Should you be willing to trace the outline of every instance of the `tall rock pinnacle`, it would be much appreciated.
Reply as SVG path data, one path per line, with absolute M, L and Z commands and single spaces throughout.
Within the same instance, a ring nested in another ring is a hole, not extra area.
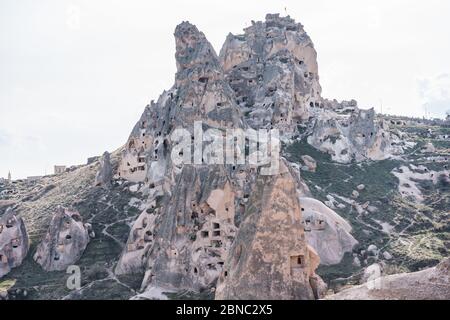
M 281 17 L 277 14 L 267 14 L 265 22 L 252 22 L 251 26 L 245 29 L 245 33 L 241 35 L 235 35 L 229 34 L 220 52 L 220 60 L 229 82 L 236 94 L 237 100 L 243 111 L 250 126 L 257 128 L 266 127 L 276 127 L 287 133 L 295 131 L 298 125 L 306 120 L 322 105 L 321 90 L 318 74 L 317 55 L 311 40 L 304 30 L 302 25 L 289 17 Z
M 177 72 L 174 85 L 170 90 L 163 93 L 156 103 L 152 101 L 147 107 L 132 132 L 126 145 L 119 169 L 119 176 L 132 181 L 146 181 L 157 184 L 161 182 L 170 168 L 171 133 L 178 128 L 183 128 L 192 133 L 194 122 L 201 121 L 204 127 L 216 128 L 223 130 L 227 128 L 242 128 L 246 126 L 240 110 L 235 101 L 234 92 L 225 80 L 224 75 L 216 54 L 214 50 L 203 34 L 193 25 L 186 21 L 177 26 L 175 31 Z
M 216 290 L 216 299 L 312 299 L 317 298 L 321 295 L 322 281 L 314 273 L 319 264 L 320 260 L 317 254 L 306 244 L 300 204 L 298 198 L 292 196 L 296 191 L 296 183 L 287 166 L 283 162 L 279 174 L 274 176 L 259 176 L 257 181 L 235 240 L 230 251 Z
M 221 68 L 216 54 L 213 48 L 206 38 L 204 34 L 198 30 L 196 26 L 188 22 L 183 22 L 177 26 L 174 33 L 176 44 L 176 54 L 177 70 L 176 79 L 181 81 L 189 79 L 190 80 L 198 80 L 202 77 L 207 77 L 211 80 L 214 76 L 214 72 L 219 75 Z

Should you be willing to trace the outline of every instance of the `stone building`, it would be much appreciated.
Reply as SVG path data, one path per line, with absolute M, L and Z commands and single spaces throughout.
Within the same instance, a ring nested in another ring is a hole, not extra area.
M 61 174 L 65 172 L 66 172 L 67 167 L 63 165 L 55 165 L 54 168 L 54 174 L 56 175 Z

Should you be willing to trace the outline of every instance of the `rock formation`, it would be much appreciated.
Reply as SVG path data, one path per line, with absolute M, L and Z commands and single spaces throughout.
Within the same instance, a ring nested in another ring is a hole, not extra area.
M 183 128 L 193 134 L 194 122 L 201 121 L 204 129 L 211 128 L 223 129 L 228 128 L 244 128 L 240 108 L 236 105 L 233 91 L 225 80 L 218 58 L 212 47 L 203 34 L 193 25 L 187 22 L 183 22 L 175 29 L 177 70 L 174 86 L 168 91 L 163 93 L 156 103 L 152 102 L 146 108 L 143 114 L 130 135 L 123 154 L 118 173 L 122 178 L 132 181 L 145 181 L 156 186 L 161 185 L 171 169 L 170 150 L 172 143 L 170 135 L 176 128 Z
M 194 140 L 194 123 L 202 120 L 202 129 L 215 128 L 223 131 L 227 128 L 246 128 L 239 107 L 235 104 L 234 93 L 224 78 L 223 72 L 214 50 L 201 32 L 193 25 L 183 21 L 175 30 L 177 70 L 174 88 L 162 95 L 158 102 L 148 107 L 133 131 L 124 152 L 119 170 L 120 176 L 132 181 L 142 181 L 150 186 L 147 209 L 143 211 L 133 226 L 125 249 L 115 270 L 117 274 L 146 271 L 142 287 L 162 286 L 169 288 L 184 288 L 197 291 L 213 286 L 219 275 L 229 247 L 234 237 L 236 204 L 243 200 L 246 185 L 251 179 L 247 178 L 249 171 L 246 166 L 215 164 L 178 165 L 173 163 L 170 156 L 173 148 L 172 134 L 176 128 L 185 128 Z
M 303 155 L 301 158 L 305 166 L 301 169 L 306 170 L 311 172 L 315 172 L 317 167 L 317 163 L 311 156 L 307 155 Z
M 259 176 L 251 196 L 233 245 L 229 253 L 216 289 L 216 299 L 312 299 L 320 297 L 323 293 L 323 284 L 321 280 L 314 272 L 320 261 L 319 257 L 312 248 L 308 246 L 303 229 L 301 208 L 298 198 L 291 196 L 296 193 L 295 181 L 284 162 L 279 174 L 274 176 Z
M 311 40 L 301 24 L 288 17 L 281 17 L 277 14 L 267 14 L 264 22 L 252 22 L 251 26 L 245 29 L 242 35 L 229 34 L 220 52 L 220 59 L 227 80 L 235 92 L 236 100 L 250 126 L 256 129 L 267 128 L 278 128 L 284 136 L 292 136 L 297 132 L 298 126 L 307 126 L 308 142 L 317 149 L 330 153 L 335 161 L 346 163 L 353 160 L 362 161 L 367 159 L 380 160 L 402 152 L 403 147 L 399 137 L 390 132 L 385 122 L 376 119 L 374 109 L 364 110 L 359 109 L 355 100 L 339 102 L 322 98 L 318 72 L 317 54 Z
M 450 300 L 450 259 L 447 259 L 435 267 L 412 273 L 407 273 L 384 276 L 373 279 L 366 283 L 355 287 L 344 290 L 326 298 L 332 300 Z
M 314 109 L 323 107 L 318 73 L 317 54 L 311 40 L 304 30 L 302 25 L 289 17 L 281 17 L 277 14 L 267 14 L 264 22 L 252 22 L 251 26 L 245 29 L 244 35 L 235 35 L 229 34 L 220 53 L 220 59 L 228 81 L 235 92 L 237 102 L 242 109 L 250 126 L 257 129 L 275 127 L 286 133 L 291 133 L 295 131 L 298 123 L 308 120 Z
M 374 160 L 381 160 L 402 152 L 403 150 L 399 137 L 394 135 L 389 132 L 387 124 L 382 120 L 376 120 L 374 109 L 366 110 L 361 110 L 357 108 L 349 114 L 339 114 L 334 111 L 326 110 L 318 114 L 308 138 L 308 143 L 320 150 L 329 153 L 333 160 L 342 163 L 348 163 L 352 161 L 358 162 L 369 159 Z
M 316 199 L 301 197 L 300 202 L 305 233 L 308 244 L 316 250 L 320 257 L 321 264 L 326 265 L 332 265 L 340 263 L 343 257 L 346 252 L 352 252 L 353 247 L 358 243 L 350 233 L 352 228 L 349 223 L 332 210 Z
M 111 164 L 110 155 L 106 150 L 100 160 L 100 166 L 95 179 L 95 186 L 99 186 L 104 185 L 108 186 L 110 183 L 113 176 L 113 170 Z
M 4 214 L 0 218 L 0 278 L 10 272 L 12 268 L 19 267 L 29 251 L 29 241 L 27 232 L 23 219 L 17 217 L 12 209 L 8 208 Z
M 46 271 L 64 270 L 70 265 L 77 262 L 86 248 L 89 241 L 89 230 L 83 223 L 80 214 L 76 211 L 71 211 L 65 208 L 59 207 L 52 218 L 47 232 L 44 238 L 38 246 L 33 259 Z
M 289 18 L 281 18 L 277 15 L 268 15 L 265 23 L 256 23 L 246 31 L 246 36 L 229 36 L 218 58 L 203 33 L 190 23 L 182 22 L 175 31 L 177 72 L 174 86 L 149 105 L 134 128 L 124 149 L 118 170 L 118 176 L 130 181 L 143 183 L 149 187 L 145 208 L 133 225 L 124 250 L 115 269 L 115 274 L 145 273 L 141 289 L 149 291 L 156 287 L 177 290 L 183 289 L 197 291 L 214 288 L 217 280 L 223 272 L 223 267 L 245 212 L 255 183 L 258 168 L 248 165 L 212 164 L 200 163 L 186 165 L 174 163 L 171 157 L 175 143 L 173 133 L 178 128 L 186 129 L 195 145 L 194 127 L 197 121 L 201 121 L 203 131 L 211 128 L 218 129 L 220 134 L 225 134 L 226 129 L 267 128 L 278 128 L 288 136 L 296 130 L 295 121 L 304 121 L 310 118 L 309 103 L 314 98 L 314 109 L 320 98 L 320 86 L 318 82 L 316 56 L 312 43 L 301 26 Z M 280 281 L 286 279 L 291 289 L 300 283 L 300 288 L 292 289 L 291 297 L 313 298 L 320 295 L 323 282 L 313 273 L 318 264 L 318 257 L 312 248 L 307 249 L 303 239 L 284 253 L 290 255 L 295 248 L 300 260 L 305 259 L 306 266 L 298 280 L 289 280 L 288 273 L 273 276 Z M 326 253 L 332 263 L 348 250 L 348 225 L 339 228 L 333 225 L 328 231 L 341 241 L 336 247 L 337 252 L 333 255 Z M 286 163 L 284 167 L 293 186 L 294 203 L 299 203 L 296 194 L 305 195 L 308 189 L 294 168 Z M 281 242 L 303 236 L 300 217 L 298 226 L 286 225 L 293 231 Z M 314 159 L 305 158 L 313 171 Z M 248 87 L 242 85 L 241 77 L 247 78 Z M 253 295 L 253 289 L 241 294 Z M 269 116 L 260 116 L 264 109 Z M 284 290 L 278 297 L 288 295 Z M 291 213 L 296 212 L 296 208 L 291 208 Z
M 236 230 L 235 221 L 235 194 L 228 175 L 224 168 L 219 166 L 214 167 L 204 166 L 200 167 L 185 166 L 180 175 L 172 195 L 166 199 L 158 222 L 159 226 L 153 230 L 155 236 L 155 244 L 149 248 L 148 258 L 145 262 L 146 273 L 143 287 L 160 286 L 167 288 L 183 288 L 197 291 L 212 287 L 220 274 L 230 246 L 234 238 Z
M 448 263 L 413 274 L 382 276 L 398 267 L 416 270 L 448 255 L 447 226 L 450 178 L 448 171 L 448 130 L 433 121 L 395 118 L 359 108 L 356 100 L 338 101 L 321 98 L 316 50 L 304 27 L 289 17 L 270 14 L 262 22 L 254 22 L 240 35 L 229 34 L 218 57 L 203 33 L 187 21 L 175 28 L 176 62 L 177 70 L 173 86 L 148 104 L 125 144 L 114 153 L 88 159 L 87 165 L 69 167 L 64 174 L 0 183 L 0 216 L 6 208 L 14 206 L 31 227 L 33 237 L 47 231 L 33 258 L 46 270 L 64 270 L 73 263 L 83 268 L 83 288 L 66 295 L 65 272 L 54 273 L 41 282 L 42 272 L 21 278 L 15 271 L 20 288 L 10 278 L 0 289 L 0 299 L 8 292 L 7 299 L 36 298 L 134 298 L 139 299 L 192 298 L 241 299 L 315 299 L 323 297 L 327 287 L 316 273 L 317 265 L 334 266 L 320 268 L 320 274 L 329 281 L 331 291 L 368 280 L 368 284 L 343 291 L 329 298 L 367 298 L 394 299 L 448 297 Z M 256 133 L 279 128 L 281 171 L 267 176 L 263 166 L 250 163 L 248 158 L 252 137 L 247 136 L 243 145 L 236 139 L 235 157 L 245 155 L 245 162 L 211 161 L 220 152 L 231 151 L 228 142 L 215 144 L 214 137 L 228 138 L 229 129 Z M 22 261 L 29 246 L 22 219 L 9 221 L 9 211 L 0 220 L 0 277 Z M 92 225 L 83 223 L 78 212 L 60 208 L 47 225 L 55 203 L 75 206 Z M 99 231 L 85 258 L 80 258 L 95 230 Z M 21 269 L 29 270 L 35 263 L 26 258 Z M 136 291 L 135 279 L 142 279 L 140 290 Z M 187 142 L 189 148 L 180 148 L 180 142 Z M 347 221 L 332 210 L 344 213 Z

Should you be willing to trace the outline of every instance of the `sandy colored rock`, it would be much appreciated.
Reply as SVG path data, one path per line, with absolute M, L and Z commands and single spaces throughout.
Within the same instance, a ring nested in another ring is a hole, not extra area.
M 368 159 L 375 160 L 382 160 L 404 152 L 405 145 L 398 136 L 390 132 L 387 124 L 382 120 L 377 119 L 374 109 L 365 110 L 354 107 L 350 114 L 341 115 L 338 110 L 325 110 L 317 114 L 314 125 L 307 140 L 309 144 L 322 151 L 330 154 L 334 161 L 342 163 L 348 163 L 353 161 L 360 162 Z
M 4 214 L 0 218 L 0 278 L 9 273 L 11 269 L 21 265 L 28 252 L 29 246 L 29 241 L 27 231 L 23 219 L 16 216 L 14 210 L 9 207 Z
M 317 162 L 311 156 L 307 155 L 303 155 L 301 158 L 305 165 L 308 169 L 311 172 L 315 172 L 317 167 Z
M 302 220 L 308 244 L 315 249 L 320 257 L 321 264 L 326 265 L 332 265 L 340 263 L 343 257 L 346 252 L 351 252 L 354 246 L 358 243 L 350 233 L 352 229 L 349 223 L 335 212 L 316 199 L 301 197 L 299 199 L 302 212 Z
M 62 207 L 59 207 L 53 217 L 47 232 L 44 238 L 40 243 L 34 256 L 34 260 L 46 271 L 65 270 L 68 266 L 77 262 L 82 255 L 89 241 L 89 232 L 87 228 L 83 223 L 80 214 L 76 211 L 72 211 Z
M 106 150 L 100 160 L 100 166 L 99 170 L 96 175 L 95 181 L 95 185 L 98 186 L 102 186 L 100 185 L 106 186 L 110 185 L 112 177 L 113 177 L 113 170 L 111 164 L 110 155 Z
M 252 22 L 250 26 L 244 30 L 244 34 L 237 35 L 229 34 L 220 52 L 220 60 L 229 82 L 236 95 L 237 102 L 244 112 L 246 120 L 250 126 L 257 129 L 264 128 L 277 128 L 285 134 L 293 133 L 297 129 L 297 125 L 307 120 L 312 115 L 315 108 L 319 109 L 322 104 L 321 91 L 318 72 L 317 55 L 313 43 L 301 24 L 289 17 L 282 17 L 278 14 L 267 14 L 264 21 Z
M 320 278 L 315 275 L 315 270 L 319 264 L 320 259 L 313 249 L 308 246 L 301 221 L 302 217 L 300 204 L 297 198 L 291 196 L 296 190 L 295 182 L 286 166 L 282 164 L 279 175 L 271 176 L 259 176 L 245 213 L 234 243 L 226 261 L 216 289 L 216 299 L 313 299 L 319 296 L 317 285 Z

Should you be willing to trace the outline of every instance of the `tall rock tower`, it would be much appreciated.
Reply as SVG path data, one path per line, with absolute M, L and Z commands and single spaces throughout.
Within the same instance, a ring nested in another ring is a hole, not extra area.
M 131 181 L 145 181 L 157 185 L 161 184 L 170 170 L 170 136 L 174 129 L 183 128 L 193 133 L 193 126 L 195 121 L 202 121 L 204 129 L 211 128 L 223 129 L 228 128 L 245 128 L 240 109 L 235 102 L 234 92 L 226 81 L 215 51 L 202 33 L 193 25 L 188 22 L 183 22 L 175 29 L 177 71 L 174 86 L 168 91 L 163 93 L 155 104 L 154 102 L 147 106 L 141 118 L 135 126 L 127 142 L 119 168 L 119 176 Z
M 142 213 L 133 226 L 125 249 L 116 269 L 117 274 L 145 271 L 143 288 L 155 286 L 199 291 L 214 286 L 221 271 L 236 230 L 235 219 L 235 207 L 245 188 L 241 182 L 247 180 L 247 171 L 236 165 L 212 164 L 202 163 L 198 164 L 174 165 L 170 156 L 172 149 L 171 133 L 177 128 L 184 128 L 193 136 L 194 123 L 201 120 L 203 131 L 213 128 L 224 134 L 227 128 L 243 129 L 247 126 L 235 101 L 234 92 L 225 80 L 224 73 L 214 50 L 203 34 L 192 24 L 183 21 L 175 30 L 177 71 L 173 88 L 162 95 L 158 102 L 148 107 L 133 131 L 127 144 L 119 171 L 122 177 L 136 181 L 146 181 L 151 187 L 149 202 L 155 196 L 155 208 Z
M 304 30 L 302 25 L 289 17 L 281 17 L 277 14 L 267 14 L 264 22 L 252 22 L 251 26 L 245 29 L 245 33 L 241 35 L 235 35 L 229 34 L 220 53 L 220 59 L 228 81 L 236 94 L 237 100 L 243 111 L 250 126 L 257 128 L 268 128 L 275 127 L 287 133 L 295 131 L 298 125 L 309 118 L 315 110 L 323 106 L 319 81 L 317 58 L 317 54 L 310 38 Z
M 226 261 L 216 289 L 216 299 L 290 299 L 313 299 L 321 296 L 324 286 L 322 280 L 314 273 L 319 264 L 320 259 L 313 249 L 308 246 L 305 237 L 302 221 L 301 208 L 298 198 L 292 195 L 296 195 L 296 183 L 287 166 L 283 163 L 277 176 L 259 176 L 254 189 L 235 240 Z

